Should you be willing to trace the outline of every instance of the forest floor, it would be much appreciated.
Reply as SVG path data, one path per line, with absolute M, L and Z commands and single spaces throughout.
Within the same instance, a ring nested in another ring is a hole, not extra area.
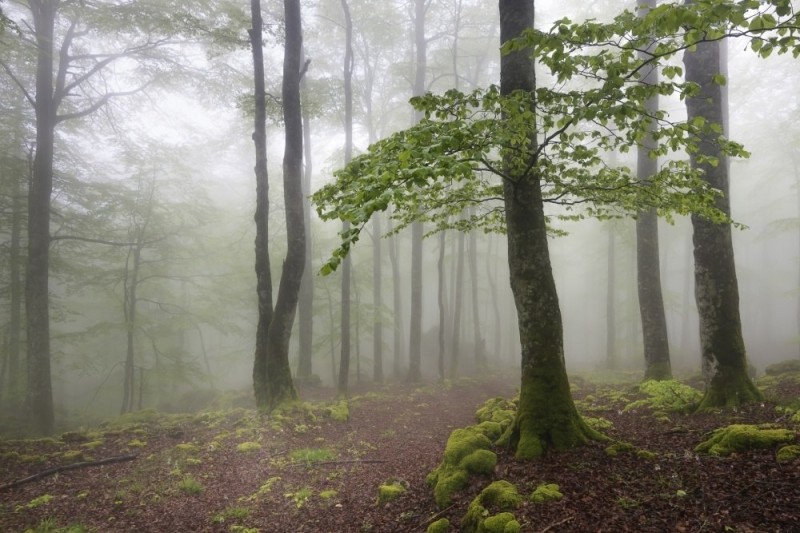
M 800 532 L 800 461 L 777 463 L 776 446 L 720 457 L 698 454 L 693 449 L 713 430 L 733 423 L 774 424 L 796 432 L 800 426 L 778 403 L 800 407 L 800 379 L 772 380 L 767 391 L 769 401 L 743 409 L 691 415 L 660 412 L 648 407 L 625 408 L 643 396 L 636 384 L 597 386 L 576 378 L 575 397 L 580 410 L 605 426 L 605 434 L 652 453 L 606 453 L 607 443 L 596 443 L 529 462 L 518 462 L 504 449 L 495 449 L 499 459 L 492 475 L 475 477 L 445 510 L 438 509 L 424 478 L 442 459 L 445 444 L 452 429 L 475 424 L 474 411 L 488 398 L 513 396 L 517 383 L 512 377 L 486 378 L 418 388 L 393 384 L 354 392 L 345 421 L 345 404 L 328 401 L 333 393 L 328 389 L 303 390 L 304 405 L 283 416 L 259 417 L 249 408 L 180 416 L 144 411 L 97 428 L 66 433 L 55 439 L 0 441 L 0 486 L 70 463 L 79 466 L 0 490 L 0 531 L 139 532 L 423 532 L 434 520 L 449 518 L 454 532 L 474 497 L 492 480 L 509 480 L 525 495 L 543 483 L 557 483 L 563 499 L 538 505 L 527 499 L 513 512 L 525 532 L 662 532 L 673 531 Z M 406 489 L 396 500 L 378 505 L 378 486 L 394 481 Z M 114 462 L 92 466 L 83 463 L 111 458 Z

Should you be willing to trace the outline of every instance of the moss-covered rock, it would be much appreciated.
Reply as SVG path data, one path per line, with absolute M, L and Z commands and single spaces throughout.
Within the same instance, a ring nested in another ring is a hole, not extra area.
M 394 480 L 388 483 L 380 485 L 378 489 L 377 504 L 379 506 L 385 505 L 387 503 L 396 499 L 404 493 L 406 492 L 406 488 L 400 481 Z
M 721 456 L 726 456 L 732 453 L 746 450 L 771 448 L 777 445 L 791 442 L 795 440 L 795 433 L 790 430 L 778 428 L 739 424 L 735 424 L 714 431 L 709 439 L 694 447 L 696 452 L 705 453 Z
M 779 449 L 776 455 L 776 459 L 778 463 L 787 463 L 792 462 L 800 458 L 800 445 L 787 445 L 789 446 L 784 446 Z
M 536 504 L 540 504 L 552 501 L 558 501 L 562 499 L 563 495 L 560 491 L 559 485 L 555 484 L 541 484 L 532 492 L 529 499 Z
M 475 425 L 470 427 L 457 429 L 452 432 L 447 442 L 442 463 L 428 475 L 427 482 L 433 487 L 435 500 L 440 508 L 448 506 L 452 494 L 464 488 L 468 483 L 470 473 L 478 475 L 491 473 L 496 465 L 497 459 L 496 454 L 490 450 L 491 442 Z
M 619 441 L 615 441 L 604 449 L 604 451 L 608 456 L 613 457 L 625 452 L 631 452 L 635 450 L 635 448 L 632 444 L 625 442 Z
M 430 524 L 426 530 L 426 533 L 448 533 L 450 530 L 450 522 L 447 518 L 442 518 Z
M 461 522 L 462 531 L 469 533 L 505 533 L 507 525 L 512 522 L 516 522 L 516 526 L 520 527 L 511 511 L 519 507 L 523 499 L 514 485 L 506 481 L 500 480 L 492 483 L 485 488 L 481 492 L 470 504 L 466 513 Z M 508 532 L 518 531 L 512 523 Z

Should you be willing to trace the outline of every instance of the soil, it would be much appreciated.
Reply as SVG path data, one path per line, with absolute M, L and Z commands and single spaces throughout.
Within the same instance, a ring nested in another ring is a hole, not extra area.
M 492 480 L 505 479 L 526 495 L 542 483 L 556 483 L 565 497 L 559 501 L 537 504 L 527 501 L 513 513 L 526 532 L 658 532 L 675 531 L 800 532 L 800 460 L 782 464 L 775 461 L 776 448 L 743 452 L 724 458 L 696 454 L 693 449 L 713 429 L 733 423 L 772 423 L 797 431 L 786 412 L 767 402 L 742 409 L 695 415 L 656 416 L 649 408 L 624 410 L 625 403 L 637 398 L 635 386 L 627 386 L 624 399 L 605 388 L 582 383 L 575 398 L 593 398 L 590 416 L 604 418 L 614 425 L 604 433 L 656 455 L 624 453 L 609 457 L 602 442 L 520 463 L 507 450 L 497 449 L 499 460 L 492 476 L 478 477 L 444 511 L 437 508 L 424 476 L 440 462 L 446 441 L 452 429 L 473 424 L 475 411 L 487 398 L 513 396 L 517 383 L 514 378 L 494 377 L 419 388 L 391 385 L 355 391 L 346 422 L 328 416 L 332 391 L 320 388 L 301 391 L 305 400 L 324 399 L 329 403 L 311 402 L 288 418 L 261 418 L 249 409 L 169 418 L 150 412 L 126 423 L 64 434 L 59 439 L 0 441 L 0 485 L 71 463 L 121 457 L 120 462 L 72 468 L 0 491 L 0 532 L 40 531 L 157 532 L 423 532 L 432 521 L 448 517 L 455 532 L 471 500 Z M 378 506 L 378 486 L 395 481 L 406 489 L 397 499 Z M 782 402 L 800 398 L 797 381 L 778 388 Z

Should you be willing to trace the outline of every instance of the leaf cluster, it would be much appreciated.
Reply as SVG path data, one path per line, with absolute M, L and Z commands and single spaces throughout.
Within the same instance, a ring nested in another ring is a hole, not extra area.
M 466 94 L 456 90 L 411 99 L 411 104 L 425 116 L 418 124 L 371 145 L 369 150 L 335 173 L 336 181 L 320 189 L 312 197 L 322 218 L 347 220 L 352 226 L 340 234 L 342 242 L 322 269 L 322 274 L 335 270 L 373 214 L 392 208 L 392 218 L 397 221 L 396 231 L 415 221 L 432 222 L 435 231 L 449 228 L 503 231 L 503 197 L 518 180 L 538 179 L 545 202 L 562 206 L 557 216 L 564 219 L 605 218 L 628 215 L 655 208 L 663 216 L 694 213 L 717 222 L 730 221 L 714 204 L 719 192 L 704 181 L 701 169 L 693 168 L 685 154 L 694 154 L 700 164 L 715 166 L 721 161 L 698 153 L 700 139 L 714 139 L 725 156 L 748 157 L 744 147 L 723 137 L 721 126 L 702 119 L 675 121 L 663 110 L 652 111 L 647 102 L 660 96 L 676 95 L 683 99 L 698 95 L 699 85 L 681 80 L 682 68 L 666 62 L 680 52 L 705 42 L 731 37 L 747 37 L 750 48 L 766 58 L 765 49 L 800 54 L 795 15 L 788 0 L 751 1 L 699 0 L 690 4 L 666 3 L 641 15 L 626 10 L 609 22 L 558 20 L 548 32 L 532 30 L 503 46 L 503 53 L 527 50 L 552 75 L 555 85 L 504 95 L 495 85 Z M 608 165 L 606 154 L 645 146 L 651 158 L 664 157 L 665 161 L 654 175 L 638 177 L 628 167 Z M 663 67 L 663 80 L 644 84 L 646 73 Z M 723 85 L 725 77 L 718 74 L 713 80 Z

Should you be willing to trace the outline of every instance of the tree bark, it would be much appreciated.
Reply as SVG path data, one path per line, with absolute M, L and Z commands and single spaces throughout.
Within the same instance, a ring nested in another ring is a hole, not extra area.
M 28 364 L 28 405 L 30 412 L 31 429 L 34 434 L 49 435 L 54 431 L 54 412 L 51 373 L 49 311 L 49 233 L 50 211 L 53 177 L 54 143 L 57 105 L 54 96 L 54 32 L 57 4 L 48 0 L 30 0 L 30 5 L 34 21 L 37 50 L 35 114 L 36 118 L 36 151 L 33 164 L 33 174 L 29 185 L 28 204 L 28 251 L 25 293 Z
M 302 62 L 302 30 L 300 0 L 284 0 L 285 24 L 285 41 L 282 92 L 285 139 L 283 166 L 284 201 L 287 236 L 287 254 L 283 265 L 277 298 L 267 337 L 267 363 L 266 368 L 268 380 L 266 408 L 271 411 L 283 404 L 297 399 L 289 362 L 289 343 L 297 306 L 305 261 L 305 237 L 302 188 L 303 168 L 303 148 L 302 115 L 300 96 L 300 80 L 305 67 Z
M 637 286 L 643 338 L 645 365 L 644 380 L 666 380 L 672 377 L 667 327 L 664 307 L 660 273 L 658 227 L 658 217 L 655 207 L 639 212 L 636 221 L 637 257 Z M 648 181 L 658 170 L 658 160 L 649 154 L 657 147 L 653 136 L 658 126 L 653 118 L 649 124 L 647 134 L 637 151 L 637 176 L 639 180 Z M 642 83 L 652 85 L 658 83 L 658 73 L 655 67 L 648 67 L 641 80 Z M 654 118 L 659 106 L 658 96 L 648 98 L 645 104 L 646 113 Z M 638 5 L 639 17 L 645 16 L 648 11 L 656 7 L 656 0 L 645 0 Z M 648 57 L 642 51 L 639 57 Z
M 346 397 L 348 393 L 349 371 L 351 352 L 351 287 L 352 265 L 351 254 L 347 254 L 342 263 L 341 280 L 341 343 L 340 364 L 337 394 L 341 397 Z M 340 0 L 345 22 L 345 50 L 343 70 L 345 142 L 344 151 L 344 164 L 347 165 L 352 160 L 353 140 L 353 110 L 352 87 L 353 59 L 352 36 L 352 20 L 347 0 Z M 342 231 L 347 232 L 350 228 L 350 222 L 344 221 Z
M 504 158 L 505 176 L 503 186 L 511 286 L 517 310 L 522 354 L 522 373 L 519 403 L 515 421 L 502 439 L 515 449 L 517 458 L 528 459 L 542 455 L 547 449 L 564 449 L 583 444 L 590 438 L 599 436 L 585 424 L 577 412 L 571 396 L 564 360 L 562 320 L 550 260 L 540 178 L 535 159 L 519 160 L 508 155 Z M 535 85 L 534 64 L 529 50 L 520 50 L 501 56 L 501 94 L 506 96 L 518 91 L 529 93 L 533 104 Z M 534 1 L 500 0 L 501 44 L 511 40 L 533 26 L 534 14 Z M 535 124 L 531 124 L 530 143 L 535 146 Z
M 312 252 L 311 223 L 311 208 L 309 196 L 311 192 L 312 160 L 310 126 L 310 117 L 304 106 L 302 116 L 304 145 L 303 143 L 304 159 L 303 182 L 305 244 L 306 256 L 298 306 L 298 344 L 299 352 L 298 356 L 297 379 L 301 382 L 308 382 L 313 374 L 313 330 L 314 322 L 313 311 L 314 289 L 314 274 L 311 263 Z M 306 80 L 304 76 L 301 82 L 301 90 L 306 86 Z
M 469 255 L 468 259 L 470 272 L 471 290 L 471 300 L 473 324 L 473 341 L 475 353 L 475 363 L 476 371 L 480 374 L 484 373 L 487 367 L 486 363 L 485 340 L 482 335 L 480 313 L 478 301 L 477 243 L 477 233 L 474 229 L 469 235 L 470 241 Z
M 422 304 L 422 258 L 424 227 L 422 221 L 414 221 L 411 226 L 412 239 L 411 262 L 411 297 L 409 347 L 409 363 L 408 380 L 415 383 L 422 381 L 421 366 L 421 354 Z M 414 29 L 415 59 L 415 73 L 413 91 L 413 96 L 422 96 L 425 92 L 425 82 L 427 63 L 427 41 L 425 37 L 425 19 L 428 0 L 415 0 Z M 414 121 L 418 122 L 423 117 L 419 111 L 415 111 Z
M 615 301 L 616 289 L 615 250 L 616 246 L 615 239 L 615 230 L 610 220 L 606 225 L 608 231 L 607 252 L 607 282 L 606 305 L 606 369 L 613 370 L 617 368 L 616 346 L 616 308 Z
M 373 379 L 376 383 L 380 383 L 384 380 L 383 357 L 383 333 L 382 312 L 383 308 L 382 289 L 382 225 L 381 221 L 382 217 L 381 213 L 375 213 L 372 218 L 373 238 L 373 338 Z
M 392 235 L 389 242 L 389 251 L 392 273 L 393 299 L 393 374 L 396 380 L 402 375 L 403 369 L 402 355 L 404 352 L 403 340 L 404 332 L 401 288 L 401 280 L 397 247 L 398 247 L 398 239 L 397 235 Z M 391 235 L 393 226 L 390 216 L 388 222 L 388 231 Z
M 254 218 L 256 227 L 255 248 L 255 270 L 257 281 L 258 318 L 253 373 L 254 392 L 257 406 L 263 409 L 269 406 L 267 364 L 267 336 L 273 313 L 273 302 L 271 272 L 269 252 L 269 188 L 267 163 L 266 116 L 266 97 L 262 42 L 263 26 L 260 0 L 251 0 L 251 11 L 252 27 L 249 32 L 254 68 L 254 126 L 253 139 L 255 148 L 256 206 Z
M 707 383 L 705 395 L 699 406 L 700 410 L 723 406 L 734 406 L 759 400 L 762 396 L 748 376 L 746 353 L 742 333 L 739 305 L 739 298 L 730 223 L 713 223 L 697 215 L 692 215 L 695 268 L 695 295 L 700 321 L 700 337 L 703 368 Z M 686 100 L 688 122 L 700 117 L 711 123 L 719 124 L 725 132 L 725 115 L 721 86 L 713 81 L 712 77 L 721 72 L 719 42 L 698 43 L 695 51 L 684 53 L 686 80 L 698 84 L 700 88 L 699 94 Z M 689 154 L 693 167 L 702 170 L 705 181 L 722 194 L 715 200 L 717 208 L 730 215 L 730 190 L 727 158 L 720 148 L 719 135 L 705 132 L 700 139 L 698 153 Z M 717 158 L 716 166 L 697 160 L 699 156 Z
M 453 289 L 454 295 L 453 326 L 452 332 L 451 355 L 449 375 L 452 380 L 457 377 L 459 371 L 460 353 L 461 328 L 463 304 L 463 285 L 464 269 L 465 247 L 465 234 L 459 231 L 458 240 L 456 266 L 455 285 Z

